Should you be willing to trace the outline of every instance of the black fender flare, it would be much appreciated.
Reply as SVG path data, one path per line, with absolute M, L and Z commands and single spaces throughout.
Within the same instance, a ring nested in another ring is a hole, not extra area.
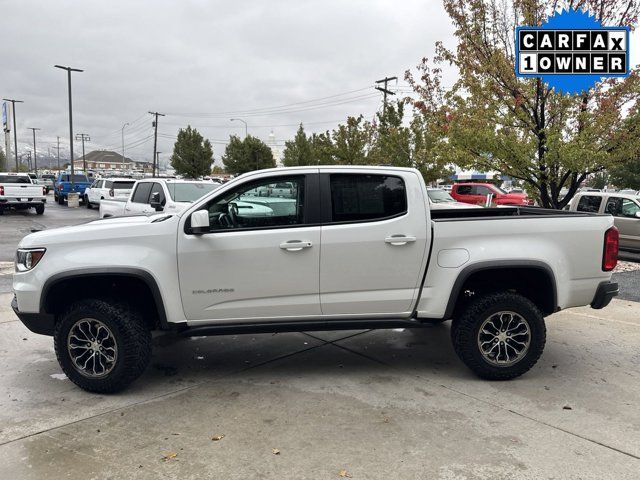
M 443 318 L 448 319 L 452 318 L 456 303 L 462 288 L 465 283 L 472 275 L 481 271 L 519 268 L 526 269 L 532 269 L 544 272 L 549 278 L 551 282 L 553 296 L 552 300 L 553 312 L 558 311 L 557 300 L 557 288 L 556 279 L 553 271 L 549 265 L 541 261 L 531 260 L 504 260 L 500 261 L 489 261 L 474 263 L 462 269 L 453 285 Z
M 128 267 L 93 267 L 89 268 L 76 269 L 59 273 L 48 278 L 43 286 L 40 301 L 40 313 L 46 313 L 46 303 L 49 292 L 54 286 L 62 281 L 74 278 L 97 276 L 103 277 L 107 276 L 128 277 L 137 279 L 143 281 L 149 289 L 153 297 L 158 314 L 158 318 L 161 329 L 165 330 L 169 329 L 164 303 L 156 280 L 151 273 L 143 269 Z

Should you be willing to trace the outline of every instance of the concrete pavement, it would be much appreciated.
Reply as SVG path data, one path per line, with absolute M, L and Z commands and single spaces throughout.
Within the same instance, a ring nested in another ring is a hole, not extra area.
M 402 330 L 269 334 L 182 339 L 169 336 L 156 337 L 151 368 L 129 390 L 117 395 L 94 395 L 79 390 L 60 373 L 49 338 L 29 333 L 8 309 L 9 295 L 0 295 L 0 386 L 0 478 L 14 479 L 67 478 L 264 478 L 329 479 L 351 474 L 353 479 L 428 478 L 454 479 L 553 478 L 633 479 L 640 473 L 640 348 L 640 304 L 616 299 L 606 310 L 572 309 L 548 318 L 548 344 L 540 362 L 526 376 L 511 382 L 488 382 L 477 379 L 456 358 L 449 341 L 449 324 L 414 331 Z

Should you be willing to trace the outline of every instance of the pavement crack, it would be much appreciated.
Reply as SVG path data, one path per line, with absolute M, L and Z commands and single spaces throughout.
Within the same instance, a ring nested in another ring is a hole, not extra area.
M 564 433 L 580 439 L 608 449 L 640 461 L 640 457 L 630 452 L 625 451 L 599 441 L 557 426 L 551 424 L 514 410 L 502 406 L 456 389 L 445 385 L 439 384 L 439 386 L 450 391 L 498 409 L 503 410 L 528 420 Z

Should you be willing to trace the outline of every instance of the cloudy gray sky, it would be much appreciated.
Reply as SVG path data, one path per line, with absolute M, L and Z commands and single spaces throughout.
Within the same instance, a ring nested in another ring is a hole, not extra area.
M 362 114 L 371 118 L 381 103 L 381 95 L 373 89 L 373 82 L 387 75 L 402 77 L 405 70 L 416 65 L 423 56 L 431 56 L 436 40 L 452 41 L 452 27 L 439 1 L 334 0 L 310 1 L 124 1 L 92 2 L 0 0 L 3 23 L 0 32 L 0 96 L 25 100 L 17 109 L 18 137 L 25 148 L 32 142 L 29 127 L 39 127 L 38 152 L 55 143 L 58 134 L 68 146 L 68 126 L 66 73 L 52 67 L 56 63 L 86 70 L 73 76 L 74 131 L 91 134 L 91 148 L 121 149 L 121 127 L 126 121 L 125 136 L 127 155 L 139 159 L 152 159 L 153 144 L 150 109 L 168 114 L 159 123 L 161 157 L 168 158 L 178 128 L 191 124 L 214 142 L 214 155 L 218 159 L 230 134 L 244 135 L 244 125 L 228 120 L 234 116 L 245 119 L 251 133 L 266 141 L 272 129 L 279 144 L 292 137 L 299 121 L 310 131 L 325 131 L 351 115 Z

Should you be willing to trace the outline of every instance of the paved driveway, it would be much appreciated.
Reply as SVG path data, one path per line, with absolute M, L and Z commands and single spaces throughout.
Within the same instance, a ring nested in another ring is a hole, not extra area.
M 29 333 L 8 309 L 9 295 L 0 295 L 0 479 L 109 478 L 339 479 L 341 474 L 357 479 L 475 479 L 550 478 L 637 479 L 640 468 L 640 304 L 617 300 L 605 310 L 573 309 L 548 318 L 548 344 L 540 363 L 524 377 L 510 382 L 479 381 L 456 358 L 449 341 L 449 324 L 416 331 L 400 330 L 245 335 L 184 339 L 166 336 L 156 338 L 151 368 L 129 390 L 117 395 L 95 395 L 78 390 L 60 373 L 49 338 Z

